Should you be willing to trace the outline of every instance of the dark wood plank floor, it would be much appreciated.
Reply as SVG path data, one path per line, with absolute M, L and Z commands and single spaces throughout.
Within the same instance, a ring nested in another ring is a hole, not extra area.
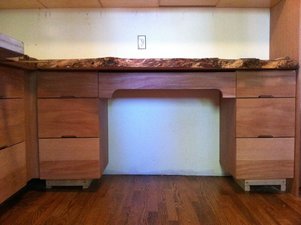
M 5 205 L 0 208 L 0 225 L 106 225 L 185 225 L 255 225 L 259 224 L 266 225 L 301 225 L 301 200 L 289 194 L 281 193 L 245 193 L 228 177 L 194 177 L 172 176 L 104 176 L 101 180 L 99 187 L 94 191 L 66 190 L 54 191 L 29 191 L 16 200 Z

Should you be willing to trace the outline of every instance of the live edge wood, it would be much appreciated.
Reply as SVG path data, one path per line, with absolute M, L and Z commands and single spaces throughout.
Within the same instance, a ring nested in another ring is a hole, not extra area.
M 254 58 L 234 59 L 204 58 L 198 59 L 176 58 L 168 58 L 170 59 L 162 58 L 138 59 L 122 58 L 108 57 L 102 58 L 80 59 L 47 60 L 37 60 L 26 57 L 22 57 L 22 58 L 10 60 L 0 60 L 0 64 L 5 64 L 19 66 L 25 68 L 29 68 L 33 70 L 71 70 L 73 71 L 78 70 L 85 71 L 89 70 L 96 71 L 142 71 L 183 71 L 181 72 L 190 71 L 218 71 L 251 70 L 265 70 L 270 69 L 291 70 L 295 70 L 299 68 L 298 62 L 289 58 L 280 58 L 272 60 L 262 60 Z

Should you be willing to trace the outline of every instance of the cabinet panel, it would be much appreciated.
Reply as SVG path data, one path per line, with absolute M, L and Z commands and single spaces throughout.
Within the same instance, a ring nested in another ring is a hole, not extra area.
M 67 0 L 51 0 L 53 1 L 45 0 L 39 0 L 40 3 L 47 8 L 101 8 L 101 5 L 99 0 L 84 0 L 86 1 L 78 0 L 71 0 L 73 1 Z
M 159 5 L 162 6 L 168 7 L 181 6 L 200 6 L 205 7 L 212 6 L 216 6 L 218 0 L 185 0 L 187 1 L 179 0 L 159 0 Z
M 102 171 L 100 164 L 99 138 L 63 138 L 59 139 L 39 139 L 40 165 L 40 177 L 43 179 L 93 179 L 100 178 Z
M 25 142 L 0 150 L 0 203 L 1 203 L 25 186 L 27 181 L 26 170 L 26 161 Z
M 273 179 L 292 178 L 294 173 L 294 138 L 237 138 L 237 156 L 236 179 Z
M 0 148 L 1 148 L 5 146 L 10 146 L 20 142 L 24 141 L 25 137 L 24 112 L 24 101 L 21 99 L 0 99 Z
M 274 6 L 282 0 L 220 0 L 217 5 L 217 7 L 238 8 L 270 8 Z
M 236 131 L 236 137 L 258 137 L 262 136 L 283 137 L 295 137 L 295 98 L 268 98 L 266 99 L 237 99 Z
M 97 73 L 93 72 L 41 72 L 38 76 L 38 97 L 98 97 L 98 78 Z
M 99 137 L 99 99 L 38 99 L 38 120 L 39 136 L 40 138 L 55 137 Z
M 158 0 L 146 0 L 148 1 L 142 0 L 133 0 L 129 1 L 121 0 L 100 0 L 101 4 L 104 8 L 143 8 L 158 7 Z
M 23 98 L 24 94 L 24 83 L 25 85 L 24 76 L 24 72 L 21 70 L 16 69 L 7 67 L 1 67 L 0 65 L 0 98 Z
M 296 97 L 296 72 L 294 71 L 241 71 L 237 73 L 237 97 L 256 97 L 263 96 L 284 97 Z

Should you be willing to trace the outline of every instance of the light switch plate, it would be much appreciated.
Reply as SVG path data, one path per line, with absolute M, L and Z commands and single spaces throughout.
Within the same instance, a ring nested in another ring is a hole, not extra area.
M 138 49 L 141 50 L 147 49 L 146 48 L 146 35 L 138 35 L 137 38 Z

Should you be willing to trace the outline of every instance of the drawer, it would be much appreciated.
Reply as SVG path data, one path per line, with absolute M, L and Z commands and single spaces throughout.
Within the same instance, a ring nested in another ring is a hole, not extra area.
M 24 96 L 24 86 L 25 82 L 24 81 L 25 77 L 24 76 L 24 72 L 21 70 L 16 69 L 12 68 L 2 67 L 0 65 L 0 98 L 23 98 Z
M 256 97 L 263 96 L 284 97 L 296 97 L 296 71 L 241 71 L 237 73 L 237 97 Z
M 236 137 L 258 137 L 262 136 L 283 137 L 295 137 L 295 98 L 272 98 L 262 99 L 258 98 L 256 99 L 237 99 L 236 124 Z
M 37 77 L 37 87 L 38 97 L 98 97 L 98 78 L 97 73 L 91 72 L 40 72 Z
M 40 175 L 41 179 L 95 179 L 100 178 L 101 172 L 100 163 L 99 138 L 61 138 L 59 139 L 39 139 Z
M 22 143 L 0 150 L 0 203 L 1 203 L 25 186 L 27 182 L 26 167 L 26 159 L 25 144 L 23 141 Z
M 236 179 L 277 179 L 292 178 L 294 174 L 294 146 L 295 138 L 237 138 L 236 141 L 237 145 L 236 160 Z
M 24 112 L 24 103 L 23 99 L 0 99 L 0 148 L 3 148 L 5 146 L 10 146 L 15 144 L 24 141 L 25 137 Z
M 99 99 L 38 99 L 38 132 L 40 138 L 55 137 L 99 137 Z

